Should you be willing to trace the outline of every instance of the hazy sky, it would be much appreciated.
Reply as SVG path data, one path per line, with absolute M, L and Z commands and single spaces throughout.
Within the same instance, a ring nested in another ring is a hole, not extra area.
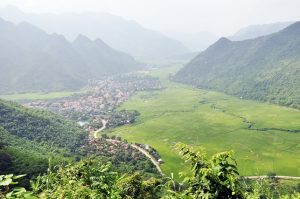
M 45 12 L 58 13 L 69 11 L 81 12 L 84 11 L 98 11 L 107 12 L 122 16 L 126 18 L 135 20 L 146 27 L 162 31 L 176 31 L 189 33 L 203 31 L 209 31 L 219 35 L 229 35 L 236 31 L 240 28 L 248 25 L 269 23 L 281 21 L 293 21 L 300 20 L 300 0 L 0 0 L 0 6 L 11 5 L 15 5 L 24 11 L 31 12 L 37 12 L 41 13 Z

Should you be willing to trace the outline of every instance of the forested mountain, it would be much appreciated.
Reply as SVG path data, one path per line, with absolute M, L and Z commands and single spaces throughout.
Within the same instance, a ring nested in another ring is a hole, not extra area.
M 0 71 L 0 93 L 26 92 L 31 91 L 46 91 L 72 89 L 77 89 L 84 85 L 88 79 L 98 79 L 105 75 L 110 75 L 118 73 L 133 71 L 141 67 L 142 64 L 135 61 L 131 56 L 113 49 L 108 46 L 99 39 L 92 41 L 87 38 L 80 36 L 72 43 L 65 39 L 62 35 L 52 34 L 50 35 L 39 29 L 27 23 L 23 22 L 17 25 L 0 19 Z
M 201 53 L 176 74 L 174 78 L 177 81 L 192 84 L 203 88 L 215 90 L 238 96 L 242 98 L 247 98 L 265 101 L 300 108 L 300 22 L 297 22 L 277 33 L 255 39 L 242 41 L 231 41 L 225 38 L 219 40 L 205 51 Z
M 80 33 L 94 39 L 101 38 L 105 43 L 114 48 L 128 53 L 136 57 L 149 58 L 168 58 L 177 55 L 188 53 L 188 51 L 185 46 L 176 40 L 170 38 L 158 32 L 145 28 L 134 21 L 125 19 L 121 17 L 105 13 L 98 12 L 96 13 L 84 13 L 78 14 L 74 13 L 54 14 L 34 14 L 24 13 L 18 9 L 12 6 L 0 9 L 0 17 L 18 23 L 24 21 L 26 21 L 41 28 L 49 33 L 57 33 L 65 35 L 70 41 L 75 39 Z
M 268 35 L 279 31 L 285 28 L 293 23 L 294 22 L 279 22 L 275 23 L 258 25 L 254 25 L 243 28 L 238 31 L 233 35 L 229 37 L 227 37 L 231 40 L 236 41 L 240 41 L 248 39 L 253 39 L 262 36 Z
M 7 173 L 11 172 L 19 174 L 28 174 L 29 176 L 45 172 L 48 167 L 48 158 L 53 155 L 53 161 L 56 162 L 66 161 L 75 157 L 73 154 L 79 154 L 81 146 L 85 144 L 86 140 L 86 132 L 73 122 L 67 120 L 62 117 L 52 113 L 44 111 L 24 108 L 18 105 L 8 102 L 0 100 L 0 173 Z

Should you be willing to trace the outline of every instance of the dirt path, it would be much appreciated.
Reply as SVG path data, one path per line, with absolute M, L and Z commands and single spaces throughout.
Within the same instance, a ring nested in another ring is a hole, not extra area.
M 132 147 L 138 150 L 151 160 L 151 161 L 156 167 L 159 172 L 162 176 L 164 175 L 160 167 L 160 165 L 158 161 L 150 154 L 144 149 L 134 144 L 131 144 Z
M 96 131 L 94 131 L 93 135 L 94 133 L 94 138 L 97 138 L 97 134 L 102 131 L 106 128 L 106 125 L 108 121 L 107 121 L 103 119 L 101 119 L 102 125 L 102 127 Z
M 295 180 L 300 180 L 300 177 L 292 176 L 274 176 L 275 178 L 280 179 Z M 245 178 L 250 179 L 260 179 L 269 178 L 269 176 L 245 176 Z

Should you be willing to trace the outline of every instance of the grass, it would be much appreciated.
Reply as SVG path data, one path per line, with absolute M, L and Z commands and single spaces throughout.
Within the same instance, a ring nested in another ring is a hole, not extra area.
M 244 118 L 254 124 L 253 128 L 273 128 L 295 130 L 300 130 L 300 111 L 275 105 L 240 99 L 220 93 L 193 88 L 193 87 L 168 81 L 168 76 L 178 70 L 179 66 L 176 66 L 152 71 L 150 74 L 160 78 L 167 89 L 159 91 L 151 91 L 141 92 L 134 96 L 121 107 L 121 109 L 138 110 L 141 114 L 138 118 L 136 123 L 129 125 L 113 129 L 111 133 L 122 137 L 132 142 L 137 142 L 151 145 L 158 150 L 165 162 L 161 167 L 167 176 L 171 173 L 176 174 L 181 171 L 188 171 L 187 167 L 181 159 L 174 147 L 175 144 L 179 142 L 189 144 L 195 147 L 205 147 L 208 154 L 212 154 L 226 150 L 234 150 L 239 170 L 242 175 L 263 175 L 270 171 L 274 171 L 279 175 L 285 175 L 300 176 L 300 133 L 294 133 L 276 130 L 261 131 L 251 130 L 248 129 L 249 123 L 244 122 Z
M 4 95 L 0 95 L 0 99 L 1 98 L 5 100 L 15 101 L 30 100 L 40 100 L 53 99 L 57 99 L 71 96 L 72 95 L 81 93 L 84 91 L 60 91 L 62 92 L 57 92 L 39 93 L 24 93 L 20 94 Z

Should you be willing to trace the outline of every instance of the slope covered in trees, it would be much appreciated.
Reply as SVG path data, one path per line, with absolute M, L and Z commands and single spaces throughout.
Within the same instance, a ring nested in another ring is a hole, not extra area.
M 9 173 L 20 174 L 27 174 L 27 179 L 45 173 L 49 166 L 48 160 L 51 159 L 51 165 L 63 165 L 66 163 L 76 161 L 84 157 L 93 157 L 104 162 L 112 162 L 114 169 L 122 174 L 127 172 L 138 171 L 147 176 L 158 176 L 159 174 L 154 166 L 148 158 L 137 150 L 131 147 L 131 145 L 125 141 L 118 140 L 116 141 L 102 138 L 96 139 L 89 138 L 88 143 L 88 133 L 82 128 L 74 122 L 68 120 L 56 114 L 42 110 L 25 108 L 13 103 L 0 100 L 0 175 Z
M 0 94 L 7 93 L 37 91 L 69 90 L 80 88 L 90 79 L 98 79 L 103 76 L 128 72 L 141 68 L 142 64 L 138 63 L 129 55 L 125 53 L 117 51 L 111 48 L 99 39 L 92 41 L 83 36 L 79 36 L 72 44 L 61 35 L 53 34 L 50 35 L 39 29 L 25 22 L 16 25 L 7 21 L 0 19 L 0 71 Z
M 0 140 L 1 144 L 0 151 L 0 173 L 8 173 L 12 172 L 18 174 L 22 174 L 26 173 L 30 176 L 39 174 L 45 172 L 48 167 L 48 158 L 52 156 L 54 157 L 53 161 L 57 163 L 74 159 L 76 156 L 73 154 L 80 154 L 81 146 L 85 144 L 86 140 L 86 133 L 74 123 L 65 119 L 60 116 L 45 111 L 29 109 L 24 108 L 18 105 L 0 100 Z
M 297 22 L 277 33 L 254 39 L 242 41 L 231 41 L 225 38 L 219 40 L 205 51 L 201 53 L 189 63 L 174 76 L 174 80 L 181 82 L 195 85 L 202 88 L 211 89 L 238 96 L 242 98 L 247 98 L 270 102 L 293 107 L 300 108 L 300 22 Z

